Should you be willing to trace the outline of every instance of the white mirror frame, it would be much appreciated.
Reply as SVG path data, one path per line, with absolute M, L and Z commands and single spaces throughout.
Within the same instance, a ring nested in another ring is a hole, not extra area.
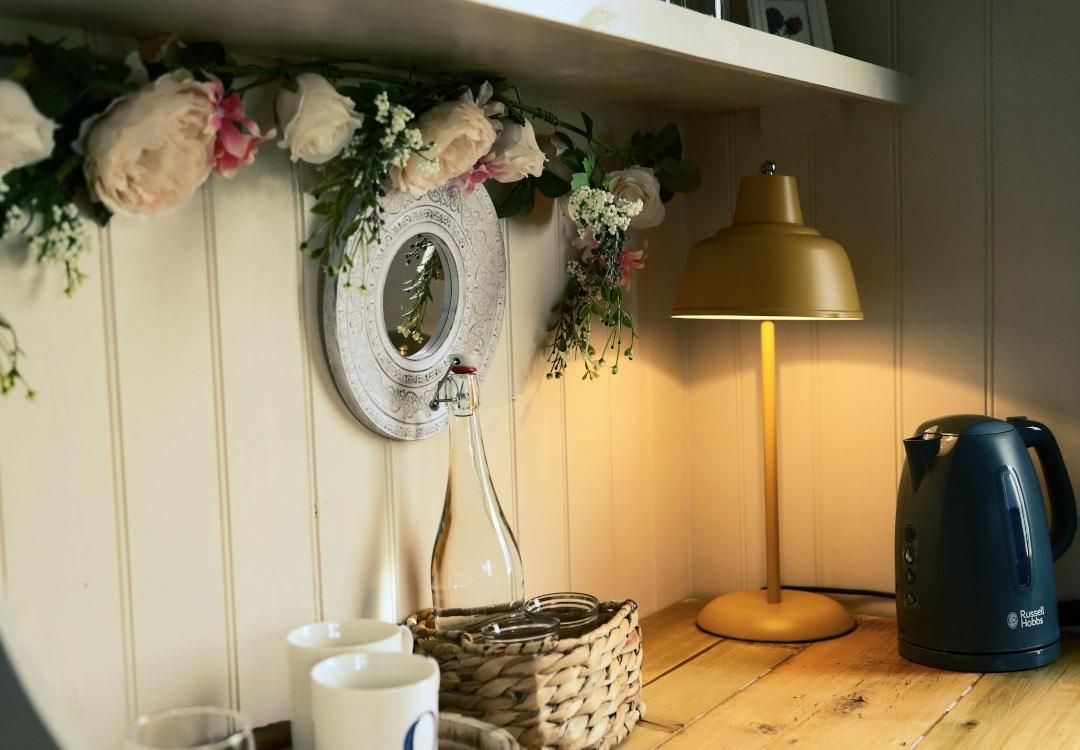
M 452 355 L 465 354 L 476 359 L 481 379 L 486 374 L 495 352 L 503 323 L 506 288 L 506 256 L 501 228 L 491 199 L 482 187 L 466 197 L 457 185 L 446 185 L 417 198 L 394 191 L 383 199 L 384 221 L 379 244 L 367 248 L 367 266 L 359 261 L 363 254 L 356 248 L 358 261 L 349 274 L 325 280 L 322 297 L 322 319 L 324 346 L 336 387 L 351 413 L 374 433 L 401 441 L 422 439 L 440 432 L 447 424 L 446 409 L 430 409 L 438 382 L 448 369 Z M 404 358 L 391 344 L 383 311 L 383 288 L 391 264 L 400 249 L 419 233 L 429 233 L 443 240 L 448 251 L 449 329 L 436 335 L 437 345 L 424 348 L 417 359 Z

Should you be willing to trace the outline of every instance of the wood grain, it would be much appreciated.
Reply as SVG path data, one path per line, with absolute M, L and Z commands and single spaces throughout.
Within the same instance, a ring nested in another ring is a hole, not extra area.
M 688 662 L 648 684 L 643 691 L 649 719 L 661 723 L 688 724 L 757 680 L 798 651 L 796 647 L 724 640 L 698 655 Z
M 669 670 L 719 642 L 721 639 L 698 629 L 694 623 L 697 614 L 706 603 L 701 600 L 692 599 L 677 603 L 643 619 L 641 623 L 646 644 L 642 669 L 643 681 L 646 685 Z
M 858 630 L 845 637 L 813 644 L 783 663 L 768 675 L 714 709 L 672 739 L 670 748 L 746 748 L 794 744 L 828 747 L 899 747 L 903 742 L 908 745 L 925 732 L 975 679 L 977 675 L 940 671 L 914 665 L 900 658 L 895 647 L 895 621 L 883 618 L 860 618 Z
M 628 738 L 619 745 L 620 750 L 651 750 L 658 747 L 670 737 L 670 733 L 658 727 L 639 722 L 632 731 Z
M 1063 635 L 1063 656 L 1054 663 L 1040 669 L 1014 673 L 984 675 L 966 696 L 930 731 L 919 746 L 920 750 L 975 748 L 1074 748 L 1080 746 L 1080 635 Z

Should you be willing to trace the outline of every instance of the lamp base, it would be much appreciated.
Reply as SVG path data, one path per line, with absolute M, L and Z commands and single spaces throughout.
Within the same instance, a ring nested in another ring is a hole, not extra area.
M 837 601 L 821 594 L 791 590 L 782 590 L 780 603 L 768 603 L 766 590 L 730 592 L 713 600 L 698 614 L 697 625 L 703 630 L 724 637 L 743 640 L 784 643 L 822 640 L 846 634 L 855 628 L 855 621 L 851 614 Z

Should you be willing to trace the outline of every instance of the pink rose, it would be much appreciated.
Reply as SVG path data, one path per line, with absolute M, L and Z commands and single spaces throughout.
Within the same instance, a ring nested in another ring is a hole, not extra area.
M 420 130 L 425 144 L 432 144 L 422 153 L 413 153 L 404 167 L 395 167 L 391 173 L 392 185 L 400 191 L 419 196 L 469 172 L 479 159 L 489 152 L 497 136 L 495 129 L 484 110 L 470 98 L 440 103 L 416 119 L 416 127 Z
M 540 177 L 547 157 L 538 145 L 532 123 L 526 119 L 523 125 L 509 119 L 502 124 L 502 128 L 490 150 L 472 169 L 461 177 L 466 195 L 471 193 L 479 185 L 489 178 L 504 183 L 518 182 L 528 176 Z
M 266 136 L 262 136 L 258 124 L 253 120 L 245 117 L 244 106 L 240 95 L 234 92 L 222 98 L 221 83 L 214 78 L 215 90 L 217 94 L 217 116 L 218 128 L 214 148 L 214 170 L 225 179 L 232 179 L 239 167 L 251 164 L 261 143 L 274 137 L 276 133 L 272 129 Z
M 231 177 L 239 166 L 252 162 L 257 145 L 263 140 L 255 123 L 245 118 L 242 103 L 237 93 L 225 97 L 220 80 L 195 81 L 186 70 L 164 75 L 129 95 L 115 99 L 104 113 L 84 121 L 76 147 L 84 156 L 84 170 L 91 196 L 119 216 L 145 216 L 171 210 L 186 202 L 215 169 L 225 177 Z
M 620 267 L 620 279 L 617 285 L 621 288 L 628 288 L 630 284 L 632 275 L 634 271 L 642 269 L 645 265 L 646 251 L 643 249 L 626 249 L 621 252 L 619 257 Z

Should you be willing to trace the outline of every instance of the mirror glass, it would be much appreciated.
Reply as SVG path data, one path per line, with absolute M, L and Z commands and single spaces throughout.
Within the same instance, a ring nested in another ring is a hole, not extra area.
M 408 239 L 399 249 L 390 264 L 382 294 L 382 302 L 387 335 L 394 350 L 407 359 L 419 359 L 438 346 L 449 326 L 450 310 L 453 295 L 449 252 L 441 239 L 431 233 L 419 233 Z

